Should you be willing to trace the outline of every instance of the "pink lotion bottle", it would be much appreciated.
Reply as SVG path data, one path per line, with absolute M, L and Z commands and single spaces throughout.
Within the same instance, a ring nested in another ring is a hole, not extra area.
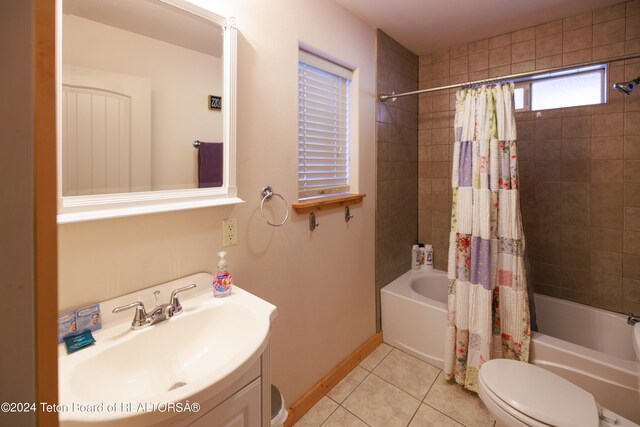
M 227 264 L 224 257 L 228 254 L 224 250 L 217 253 L 220 258 L 217 265 L 218 269 L 213 281 L 213 285 L 214 297 L 225 297 L 231 294 L 232 290 L 233 279 L 227 269 Z

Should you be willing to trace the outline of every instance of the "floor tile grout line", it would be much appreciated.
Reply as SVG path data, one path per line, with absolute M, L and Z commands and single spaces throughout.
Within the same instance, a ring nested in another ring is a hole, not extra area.
M 365 421 L 356 414 L 351 411 L 347 408 L 341 405 L 340 406 L 342 407 L 351 414 L 358 419 L 363 422 L 366 426 L 371 427 L 371 425 Z
M 327 396 L 333 400 L 337 403 L 342 406 L 342 403 L 344 403 L 348 398 L 364 381 L 372 373 L 363 368 L 367 373 L 367 374 L 347 395 L 343 400 L 342 398 L 342 402 L 337 402 L 337 401 L 329 396 L 328 395 L 329 392 L 335 388 L 335 386 L 327 392 L 326 396 Z M 352 369 L 352 371 L 350 373 L 354 371 Z
M 454 419 L 454 418 L 431 405 L 427 403 L 423 402 L 423 404 L 434 410 L 439 413 L 455 422 L 455 423 L 459 424 L 464 427 L 468 427 L 466 424 L 458 420 Z
M 392 383 L 376 374 L 372 372 L 371 375 L 375 375 L 375 376 L 383 381 L 388 384 L 420 403 L 423 403 L 420 400 L 406 391 Z
M 383 342 L 380 345 L 384 344 L 389 347 L 390 347 L 390 349 L 384 357 L 372 368 L 369 372 L 373 373 L 373 370 L 379 366 L 389 355 L 393 350 L 395 347 L 392 346 Z M 376 349 L 379 348 L 378 346 Z M 365 369 L 367 368 L 362 367 Z
M 425 395 L 421 401 L 423 403 L 425 403 L 425 400 L 440 376 L 441 375 L 445 373 L 443 372 L 445 371 L 441 370 L 440 371 L 436 377 L 432 382 L 427 391 Z
M 336 408 L 334 408 L 331 412 L 327 417 L 327 418 L 323 420 L 320 424 L 320 427 L 325 424 L 328 420 L 333 414 L 340 406 L 341 405 L 337 404 Z M 336 402 L 329 398 L 331 400 L 335 403 Z M 326 398 L 326 395 L 325 396 Z
M 407 424 L 407 426 L 409 426 L 417 414 L 421 407 L 423 403 L 421 401 L 413 414 L 409 420 Z

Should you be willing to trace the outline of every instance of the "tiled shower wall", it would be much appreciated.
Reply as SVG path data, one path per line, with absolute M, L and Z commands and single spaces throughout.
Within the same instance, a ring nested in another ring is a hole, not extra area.
M 640 312 L 640 88 L 629 97 L 610 90 L 608 103 L 603 105 L 530 112 L 517 114 L 522 213 L 536 292 L 620 312 Z M 640 0 L 636 0 L 470 43 L 421 57 L 419 61 L 419 85 L 420 89 L 546 68 L 640 52 Z M 451 196 L 451 168 L 455 90 L 421 95 L 419 101 L 419 239 L 434 244 L 436 268 L 446 270 Z M 608 83 L 630 80 L 640 75 L 640 61 L 610 63 Z
M 399 99 L 395 102 L 377 103 L 377 138 L 376 243 L 376 264 L 375 279 L 376 285 L 377 329 L 380 330 L 380 288 L 400 275 L 410 269 L 411 245 L 417 242 L 418 185 L 417 181 L 418 139 L 418 97 L 412 96 Z M 417 90 L 418 74 L 418 57 L 392 39 L 379 29 L 377 35 L 377 93 L 403 92 Z

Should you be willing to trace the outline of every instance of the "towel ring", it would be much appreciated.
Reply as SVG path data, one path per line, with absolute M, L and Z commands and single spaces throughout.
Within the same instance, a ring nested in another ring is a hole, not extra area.
M 276 227 L 279 227 L 285 224 L 288 219 L 289 213 L 288 203 L 285 198 L 281 195 L 274 192 L 270 186 L 262 187 L 261 193 L 262 201 L 261 199 L 260 207 L 262 219 L 269 225 Z M 284 203 L 286 208 L 286 212 L 283 220 L 279 223 L 273 223 L 268 220 L 265 216 L 264 211 L 264 205 L 265 201 L 269 201 L 274 196 L 280 197 Z

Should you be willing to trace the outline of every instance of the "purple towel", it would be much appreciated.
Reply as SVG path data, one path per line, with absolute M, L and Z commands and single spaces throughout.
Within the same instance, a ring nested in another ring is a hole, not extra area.
M 214 187 L 221 187 L 223 184 L 223 143 L 201 142 L 198 149 L 198 180 L 199 188 Z

